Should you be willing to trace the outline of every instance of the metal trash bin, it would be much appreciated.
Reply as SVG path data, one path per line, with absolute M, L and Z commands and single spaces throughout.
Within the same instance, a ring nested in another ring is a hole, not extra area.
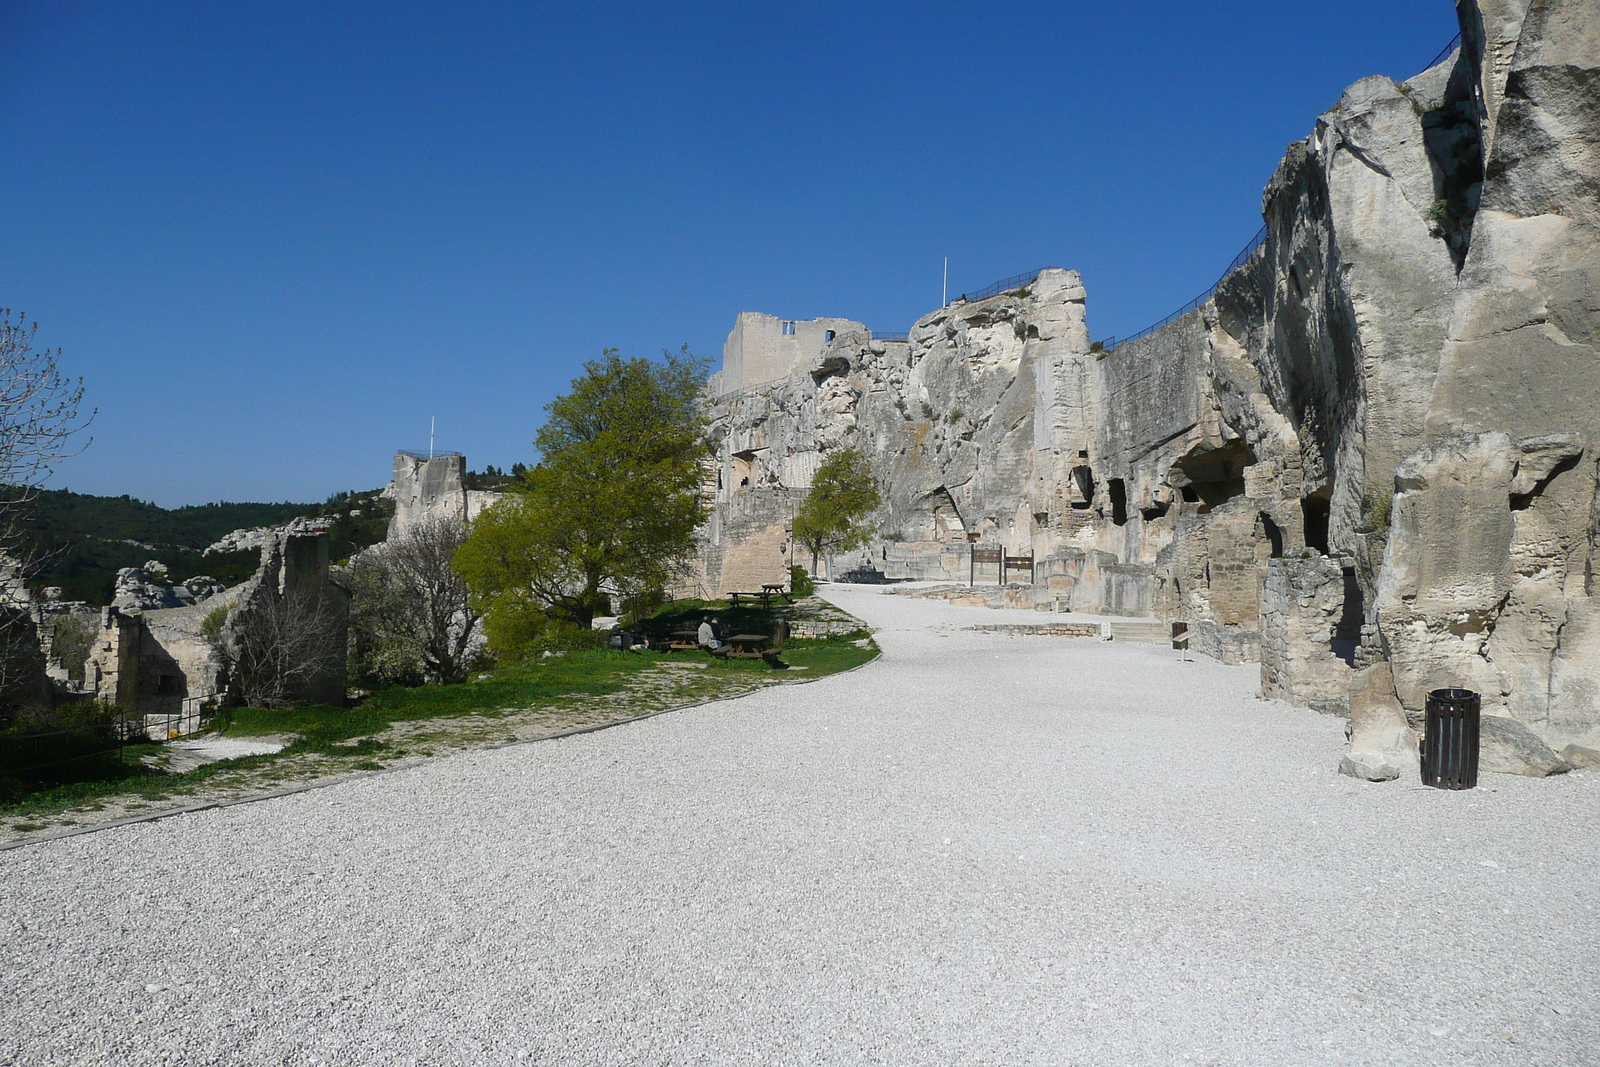
M 1480 746 L 1480 695 L 1470 690 L 1455 688 L 1431 690 L 1427 695 L 1425 729 L 1421 751 L 1421 777 L 1425 785 L 1447 789 L 1471 789 L 1477 784 Z

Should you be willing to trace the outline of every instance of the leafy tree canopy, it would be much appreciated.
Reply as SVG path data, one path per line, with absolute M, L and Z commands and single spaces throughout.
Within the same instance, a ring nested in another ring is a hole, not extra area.
M 870 541 L 875 531 L 869 520 L 872 514 L 883 502 L 866 457 L 857 449 L 844 449 L 832 453 L 817 470 L 809 493 L 794 519 L 793 538 L 812 553 L 812 569 L 815 574 L 818 557 L 826 553 L 842 552 L 861 547 Z
M 546 408 L 549 418 L 534 439 L 542 457 L 507 497 L 481 515 L 454 560 L 483 614 L 490 647 L 503 659 L 517 658 L 552 618 L 587 628 L 595 616 L 607 613 L 614 597 L 627 602 L 648 598 L 670 582 L 695 549 L 694 532 L 706 517 L 701 462 L 709 453 L 704 418 L 698 404 L 708 365 L 685 348 L 679 353 L 664 353 L 663 360 L 626 359 L 610 348 Z

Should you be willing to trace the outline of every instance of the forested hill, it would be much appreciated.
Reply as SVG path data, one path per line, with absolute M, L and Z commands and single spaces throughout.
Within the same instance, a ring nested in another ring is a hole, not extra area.
M 383 539 L 389 510 L 372 492 L 339 494 L 322 504 L 224 502 L 168 509 L 127 496 L 109 497 L 76 493 L 69 490 L 45 490 L 28 505 L 20 523 L 31 546 L 47 560 L 37 584 L 61 586 L 65 599 L 109 604 L 117 570 L 158 560 L 168 565 L 173 581 L 204 573 L 231 585 L 255 571 L 259 554 L 253 551 L 202 556 L 204 549 L 234 530 L 280 524 L 297 517 L 334 516 L 333 559 L 342 560 L 360 548 Z

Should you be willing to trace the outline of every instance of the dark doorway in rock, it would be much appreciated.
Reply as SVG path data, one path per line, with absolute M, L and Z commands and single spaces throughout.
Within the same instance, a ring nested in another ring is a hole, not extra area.
M 1271 547 L 1271 558 L 1283 558 L 1283 534 L 1281 528 L 1263 511 L 1260 515 L 1263 531 Z
M 1115 526 L 1124 526 L 1128 520 L 1126 489 L 1124 479 L 1114 478 L 1108 481 L 1108 491 L 1112 507 L 1111 519 Z
M 1354 666 L 1355 655 L 1360 643 L 1362 626 L 1364 622 L 1364 594 L 1353 567 L 1344 567 L 1343 572 L 1344 596 L 1342 613 L 1335 626 L 1332 642 L 1332 650 L 1349 665 Z
M 1078 465 L 1073 467 L 1070 473 L 1076 493 L 1082 499 L 1071 501 L 1071 507 L 1081 510 L 1089 508 L 1092 504 L 1095 488 L 1095 484 L 1091 468 L 1086 465 Z
M 1329 536 L 1331 486 L 1324 486 L 1302 499 L 1301 504 L 1303 517 L 1305 546 L 1325 555 L 1330 553 Z

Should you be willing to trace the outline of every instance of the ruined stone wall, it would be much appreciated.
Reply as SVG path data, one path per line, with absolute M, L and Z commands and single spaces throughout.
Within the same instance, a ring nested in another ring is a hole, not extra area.
M 150 714 L 178 711 L 185 699 L 216 700 L 224 696 L 227 680 L 223 661 L 203 632 L 203 621 L 213 612 L 232 602 L 233 597 L 223 594 L 196 605 L 144 611 L 138 615 L 136 681 L 131 701 Z
M 101 610 L 99 631 L 86 666 L 86 685 L 101 702 L 132 708 L 137 702 L 139 691 L 139 668 L 142 627 L 137 615 L 129 615 L 114 607 L 107 607 Z
M 1351 667 L 1334 649 L 1344 609 L 1344 574 L 1337 561 L 1323 555 L 1271 561 L 1260 595 L 1260 631 L 1261 695 L 1331 713 L 1348 714 Z
M 793 511 L 804 494 L 770 488 L 732 494 L 714 503 L 711 516 L 702 531 L 702 550 L 695 563 L 695 569 L 674 592 L 679 596 L 711 598 L 725 596 L 730 592 L 759 592 L 764 584 L 789 582 L 790 535 Z
M 502 494 L 481 490 L 469 490 L 464 487 L 465 457 L 456 453 L 425 458 L 398 452 L 394 457 L 392 479 L 384 493 L 394 500 L 395 511 L 390 521 L 387 537 L 393 539 L 403 536 L 406 530 L 425 519 L 451 517 L 470 523 L 487 507 L 499 500 Z
M 839 318 L 816 318 L 808 320 L 785 320 L 764 313 L 741 312 L 724 345 L 723 364 L 714 384 L 714 394 L 740 391 L 782 378 L 817 357 L 829 343 L 849 332 L 864 340 L 871 332 L 861 323 Z
M 238 644 L 252 633 L 252 618 L 294 597 L 303 612 L 318 615 L 312 626 L 321 643 L 310 658 L 320 668 L 296 687 L 291 699 L 340 705 L 344 698 L 349 593 L 334 581 L 329 567 L 329 539 L 326 531 L 287 531 L 262 548 L 262 564 L 251 579 L 195 605 L 144 610 L 107 607 L 100 613 L 99 630 L 85 670 L 85 687 L 100 701 L 156 714 L 178 710 L 189 699 L 228 701 L 238 696 L 241 679 L 230 676 L 228 662 L 205 632 L 205 622 L 215 611 L 224 613 L 218 636 L 237 661 Z

